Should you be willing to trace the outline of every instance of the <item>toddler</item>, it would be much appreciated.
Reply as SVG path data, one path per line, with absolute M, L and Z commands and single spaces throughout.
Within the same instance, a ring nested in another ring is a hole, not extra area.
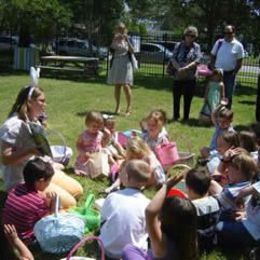
M 103 115 L 104 121 L 104 131 L 103 129 L 104 135 L 104 151 L 110 155 L 110 160 L 112 164 L 119 160 L 123 159 L 125 155 L 125 152 L 118 140 L 118 133 L 116 130 L 116 121 L 114 117 L 112 116 Z
M 122 168 L 125 163 L 126 163 L 134 159 L 142 160 L 146 162 L 150 165 L 152 173 L 149 181 L 148 181 L 146 186 L 158 186 L 164 183 L 166 179 L 166 177 L 163 169 L 160 163 L 154 154 L 149 147 L 141 138 L 137 137 L 132 137 L 134 138 L 129 139 L 126 149 L 126 153 L 125 162 L 122 164 Z M 109 192 L 117 188 L 119 188 L 120 184 L 120 180 L 118 178 L 110 187 L 106 189 L 106 192 Z
M 145 214 L 145 209 L 149 203 L 149 201 L 141 191 L 141 188 L 146 185 L 150 178 L 151 174 L 151 170 L 148 164 L 141 160 L 132 160 L 127 162 L 123 168 L 120 175 L 120 179 L 125 188 L 121 190 L 112 193 L 108 195 L 101 210 L 101 220 L 103 223 L 101 230 L 100 237 L 104 244 L 106 255 L 111 258 L 116 259 L 120 259 L 122 255 L 122 251 L 125 246 L 130 243 L 143 249 L 147 249 L 147 239 L 148 237 L 146 229 Z
M 80 135 L 77 141 L 76 146 L 77 150 L 79 154 L 76 160 L 74 168 L 75 169 L 75 173 L 79 175 L 90 175 L 89 171 L 88 162 L 91 157 L 91 154 L 102 151 L 102 144 L 104 137 L 104 135 L 101 130 L 103 127 L 103 118 L 100 112 L 91 111 L 86 114 L 85 123 L 87 129 Z
M 211 76 L 206 88 L 205 95 L 205 99 L 204 104 L 200 113 L 200 119 L 203 121 L 210 122 L 211 120 L 211 115 L 212 113 L 217 107 L 220 103 L 225 97 L 225 92 L 223 80 L 223 71 L 220 69 L 214 69 L 213 72 L 212 76 Z
M 211 151 L 217 150 L 217 143 L 218 137 L 222 135 L 224 131 L 225 133 L 226 131 L 231 132 L 235 132 L 231 124 L 233 120 L 233 112 L 230 110 L 221 105 L 217 107 L 217 109 L 213 112 L 212 116 L 212 120 L 215 126 L 215 131 L 212 138 L 211 142 L 210 147 L 203 147 L 200 152 L 202 157 L 204 158 L 208 158 L 208 155 L 209 157 Z
M 146 119 L 146 130 L 144 129 L 142 137 L 144 141 L 148 144 L 152 151 L 155 152 L 155 148 L 160 144 L 163 143 L 167 143 L 169 142 L 168 138 L 168 134 L 165 128 L 165 125 L 167 120 L 165 111 L 164 111 L 160 109 L 156 109 L 151 112 Z M 144 122 L 142 121 L 143 128 L 144 128 Z
M 42 158 L 37 157 L 34 159 L 29 161 L 26 165 L 23 172 L 25 184 L 19 184 L 12 190 L 9 193 L 3 209 L 3 224 L 13 224 L 15 227 L 20 238 L 27 243 L 32 242 L 34 238 L 33 229 L 36 222 L 51 212 L 53 208 L 56 195 L 52 193 L 46 196 L 42 193 L 49 185 L 53 175 L 54 175 L 54 170 L 49 162 L 45 162 Z

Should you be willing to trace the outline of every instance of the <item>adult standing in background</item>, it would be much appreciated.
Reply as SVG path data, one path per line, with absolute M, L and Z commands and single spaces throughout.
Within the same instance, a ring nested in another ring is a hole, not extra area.
M 231 108 L 232 104 L 232 97 L 234 92 L 235 84 L 235 77 L 239 70 L 242 66 L 242 62 L 244 55 L 244 50 L 243 46 L 235 37 L 235 27 L 231 25 L 227 25 L 224 29 L 224 39 L 220 39 L 216 41 L 211 51 L 211 60 L 210 64 L 212 68 L 222 69 L 224 72 L 223 79 L 225 87 L 225 97 L 228 98 L 228 108 Z
M 182 94 L 184 97 L 184 113 L 183 120 L 188 120 L 190 112 L 191 102 L 194 95 L 196 83 L 196 68 L 201 58 L 201 54 L 200 45 L 194 41 L 198 36 L 198 31 L 196 27 L 192 26 L 188 26 L 184 31 L 184 37 L 183 41 L 176 45 L 173 52 L 173 56 L 168 65 L 168 69 L 170 66 L 172 69 L 172 73 L 174 77 L 173 90 L 173 120 L 178 120 L 180 117 L 180 101 Z
M 133 84 L 133 67 L 131 61 L 131 53 L 134 53 L 133 47 L 129 40 L 127 33 L 127 29 L 123 23 L 119 23 L 116 27 L 114 37 L 112 42 L 111 47 L 113 53 L 112 60 L 112 64 L 108 76 L 108 84 L 115 84 L 114 94 L 116 105 L 115 112 L 116 114 L 120 113 L 120 105 L 121 87 L 123 87 L 126 98 L 127 105 L 125 113 L 127 115 L 131 115 L 132 103 L 132 92 L 131 87 Z

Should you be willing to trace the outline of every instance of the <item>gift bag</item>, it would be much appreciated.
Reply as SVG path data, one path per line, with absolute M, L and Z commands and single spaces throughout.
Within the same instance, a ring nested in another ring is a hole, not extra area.
M 96 178 L 100 176 L 107 176 L 108 178 L 110 171 L 110 167 L 108 161 L 108 154 L 107 154 L 103 152 L 96 152 L 91 154 L 89 159 L 88 160 L 85 164 L 88 175 L 92 178 Z
M 160 144 L 155 148 L 156 154 L 163 167 L 165 168 L 168 166 L 172 165 L 179 160 L 179 157 L 176 144 L 175 142 L 169 142 L 171 143 L 161 144 Z
M 133 68 L 134 71 L 138 70 L 138 62 L 134 54 L 132 52 L 131 54 L 131 61 Z
M 38 221 L 35 225 L 33 231 L 37 240 L 39 243 L 41 248 L 44 252 L 56 254 L 60 254 L 68 252 L 77 242 L 79 242 L 84 235 L 84 228 L 85 224 L 83 219 L 78 216 L 68 213 L 58 213 L 59 203 L 59 198 L 57 197 L 55 210 L 55 214 L 47 216 Z

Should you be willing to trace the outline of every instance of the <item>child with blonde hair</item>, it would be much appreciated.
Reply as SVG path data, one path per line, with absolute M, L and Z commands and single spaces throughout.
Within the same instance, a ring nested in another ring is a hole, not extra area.
M 140 160 L 142 160 L 146 162 L 150 165 L 152 173 L 151 177 L 147 185 L 148 186 L 157 186 L 162 184 L 165 182 L 166 178 L 164 171 L 160 163 L 156 157 L 147 144 L 141 138 L 137 137 L 132 137 L 128 142 L 126 149 L 126 154 L 124 163 L 123 163 L 121 168 L 128 162 L 135 159 Z M 120 185 L 120 180 L 118 179 L 105 191 L 109 192 L 119 187 Z
M 223 71 L 220 69 L 214 69 L 209 81 L 208 82 L 206 88 L 204 100 L 204 104 L 200 113 L 200 119 L 203 121 L 207 122 L 211 122 L 211 116 L 213 112 L 225 97 L 225 89 L 223 81 Z
M 86 129 L 83 133 L 82 132 L 78 138 L 76 145 L 77 150 L 79 154 L 76 159 L 75 166 L 74 165 L 75 173 L 78 175 L 89 175 L 89 169 L 87 163 L 93 153 L 100 152 L 102 149 L 102 144 L 104 136 L 104 135 L 101 130 L 103 127 L 103 118 L 101 114 L 101 113 L 95 111 L 91 111 L 86 114 L 85 121 Z
M 144 141 L 148 144 L 152 151 L 156 152 L 155 151 L 156 146 L 157 146 L 162 143 L 167 143 L 169 142 L 168 138 L 168 134 L 165 128 L 166 120 L 167 122 L 166 112 L 161 109 L 156 109 L 152 111 L 151 111 L 145 121 L 146 123 L 146 131 L 143 132 L 143 136 L 142 137 Z

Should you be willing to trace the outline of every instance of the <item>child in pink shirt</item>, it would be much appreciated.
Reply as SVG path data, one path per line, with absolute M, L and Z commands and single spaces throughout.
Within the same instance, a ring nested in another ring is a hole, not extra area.
M 88 175 L 88 170 L 87 163 L 91 155 L 91 153 L 100 152 L 102 148 L 103 136 L 103 134 L 101 130 L 103 127 L 103 119 L 102 114 L 98 112 L 91 111 L 87 113 L 85 120 L 85 124 L 87 129 L 80 135 L 77 141 L 76 146 L 77 150 L 79 154 L 76 160 L 75 167 L 74 165 L 75 171 L 75 173 L 79 175 Z

